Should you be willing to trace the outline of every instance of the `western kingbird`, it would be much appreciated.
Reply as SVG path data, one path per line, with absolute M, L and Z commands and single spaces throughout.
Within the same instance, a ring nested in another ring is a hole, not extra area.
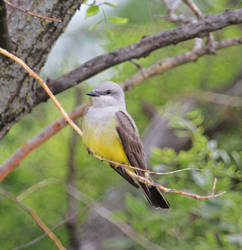
M 122 89 L 118 84 L 108 81 L 99 84 L 97 88 L 87 93 L 92 99 L 92 104 L 86 111 L 83 117 L 82 127 L 83 131 L 83 141 L 88 151 L 94 154 L 116 162 L 131 165 L 143 169 L 147 169 L 147 166 L 142 143 L 136 126 L 133 120 L 126 110 L 125 97 Z M 141 186 L 144 191 L 147 198 L 151 205 L 162 208 L 169 208 L 169 204 L 160 191 L 160 190 L 155 187 L 139 182 L 139 185 L 133 180 L 121 166 L 116 167 L 110 163 L 111 167 L 130 183 L 137 188 Z M 140 176 L 144 177 L 145 175 L 144 171 L 135 170 L 135 173 Z

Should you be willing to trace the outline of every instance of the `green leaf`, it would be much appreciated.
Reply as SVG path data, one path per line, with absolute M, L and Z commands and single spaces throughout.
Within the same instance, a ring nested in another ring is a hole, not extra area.
M 117 7 L 117 4 L 116 3 L 104 2 L 103 3 L 103 4 L 111 7 Z
M 109 16 L 108 20 L 113 23 L 116 24 L 126 24 L 128 22 L 128 18 L 125 18 L 114 16 L 110 17 Z
M 95 5 L 92 5 L 87 9 L 86 14 L 86 18 L 97 14 L 99 10 L 99 6 Z

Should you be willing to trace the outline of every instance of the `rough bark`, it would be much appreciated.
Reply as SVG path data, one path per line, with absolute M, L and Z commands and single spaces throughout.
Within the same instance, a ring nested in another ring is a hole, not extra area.
M 4 48 L 5 49 L 10 50 L 12 46 L 11 45 L 11 44 L 8 33 L 7 20 L 7 10 L 5 4 L 2 0 L 0 0 L 0 47 Z
M 31 0 L 22 1 L 12 0 L 11 2 L 20 7 L 42 15 L 59 18 L 63 21 L 58 24 L 30 16 L 15 9 L 7 6 L 7 24 L 9 37 L 14 46 L 12 52 L 17 56 L 24 60 L 31 68 L 37 72 L 39 72 L 45 62 L 49 52 L 54 43 L 63 31 L 82 1 L 76 1 L 72 0 L 68 1 L 55 0 L 51 1 L 45 0 L 40 3 L 37 1 L 29 1 Z M 30 112 L 34 103 L 33 96 L 36 92 L 37 85 L 34 79 L 30 78 L 26 72 L 18 65 L 14 62 L 9 60 L 5 57 L 1 56 L 0 59 L 0 137 L 2 137 L 16 121 L 20 118 L 22 114 Z

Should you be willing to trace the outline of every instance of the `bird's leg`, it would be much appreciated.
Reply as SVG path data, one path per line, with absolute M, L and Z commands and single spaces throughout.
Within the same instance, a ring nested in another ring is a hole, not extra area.
M 93 155 L 93 153 L 88 149 L 90 148 L 86 148 L 87 151 L 89 155 Z

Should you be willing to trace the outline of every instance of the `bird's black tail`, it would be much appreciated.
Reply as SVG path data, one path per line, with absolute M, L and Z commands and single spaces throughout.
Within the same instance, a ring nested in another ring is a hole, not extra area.
M 170 207 L 169 203 L 163 195 L 159 189 L 153 186 L 149 186 L 145 184 L 140 182 L 140 186 L 141 186 L 145 193 L 146 197 L 152 206 L 156 207 L 157 208 L 159 207 L 164 209 L 168 209 Z

